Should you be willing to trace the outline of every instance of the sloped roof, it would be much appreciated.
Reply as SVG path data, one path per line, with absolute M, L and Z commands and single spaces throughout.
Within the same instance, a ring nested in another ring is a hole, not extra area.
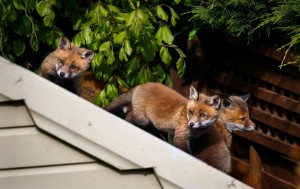
M 42 78 L 36 74 L 23 68 L 0 57 L 0 101 L 24 99 L 32 117 L 37 127 L 42 130 L 66 142 L 88 154 L 120 170 L 137 170 L 143 168 L 153 168 L 159 180 L 164 188 L 203 188 L 207 189 L 224 188 L 250 188 L 248 186 L 198 160 L 165 142 L 160 140 L 138 128 L 83 99 Z

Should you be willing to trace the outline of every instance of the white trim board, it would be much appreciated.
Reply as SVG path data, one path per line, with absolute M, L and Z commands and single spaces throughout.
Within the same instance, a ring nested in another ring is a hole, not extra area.
M 160 180 L 165 188 L 171 188 L 172 185 L 181 188 L 203 188 L 207 189 L 224 188 L 230 188 L 231 183 L 234 182 L 235 188 L 251 188 L 239 181 L 211 167 L 163 141 L 152 136 L 140 129 L 111 114 L 87 101 L 42 78 L 36 74 L 4 59 L 0 56 L 0 94 L 13 100 L 24 99 L 32 115 L 37 126 L 49 133 L 65 141 L 121 170 L 144 168 L 149 168 L 153 167 Z

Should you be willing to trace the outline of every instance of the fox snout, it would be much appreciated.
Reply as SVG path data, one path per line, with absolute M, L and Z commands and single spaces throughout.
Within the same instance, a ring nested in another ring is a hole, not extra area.
M 76 73 L 72 73 L 69 67 L 68 69 L 68 66 L 65 66 L 59 67 L 57 64 L 56 67 L 56 72 L 59 77 L 59 78 L 64 79 L 70 79 L 74 78 L 77 74 Z

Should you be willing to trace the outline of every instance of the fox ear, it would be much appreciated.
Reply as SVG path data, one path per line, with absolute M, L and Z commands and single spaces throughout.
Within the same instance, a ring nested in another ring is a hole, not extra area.
M 94 55 L 94 51 L 90 50 L 84 50 L 81 56 L 81 58 L 89 60 L 88 61 L 89 63 L 92 59 Z
M 232 101 L 228 98 L 224 98 L 223 100 L 222 98 L 221 105 L 222 108 L 227 108 L 231 109 L 232 107 Z
M 245 102 L 250 98 L 251 94 L 247 94 L 239 97 L 245 101 Z
M 65 50 L 70 49 L 71 48 L 71 44 L 69 40 L 64 36 L 62 36 L 59 41 L 58 49 Z
M 197 101 L 195 100 L 198 100 L 198 93 L 196 89 L 191 85 L 190 90 L 189 99 Z
M 217 109 L 220 107 L 221 101 L 220 97 L 217 95 L 215 95 L 211 97 L 207 100 L 208 105 L 211 106 L 215 107 Z

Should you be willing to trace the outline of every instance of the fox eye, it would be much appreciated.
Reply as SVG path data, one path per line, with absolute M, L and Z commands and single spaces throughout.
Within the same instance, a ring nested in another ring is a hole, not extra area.
M 76 69 L 77 67 L 75 65 L 71 65 L 71 69 Z
M 200 117 L 205 118 L 208 116 L 204 113 L 200 113 Z
M 240 119 L 241 121 L 245 121 L 246 119 L 246 117 L 241 117 Z
M 189 110 L 189 114 L 191 115 L 195 113 L 194 112 L 193 110 Z
M 64 60 L 62 59 L 58 59 L 59 63 L 62 63 L 60 64 L 64 65 Z

